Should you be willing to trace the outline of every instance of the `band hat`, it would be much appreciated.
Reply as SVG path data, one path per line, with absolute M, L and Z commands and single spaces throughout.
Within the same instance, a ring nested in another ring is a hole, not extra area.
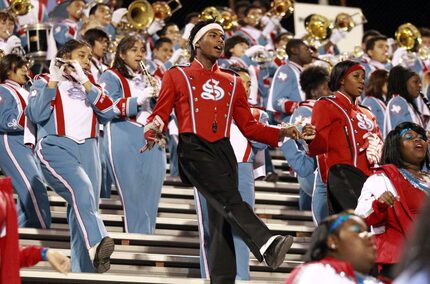
M 224 31 L 221 25 L 217 23 L 211 23 L 201 28 L 196 34 L 193 40 L 192 44 L 193 48 L 195 48 L 195 44 L 210 30 L 211 30 L 215 29 L 221 31 L 223 34 L 224 32 Z

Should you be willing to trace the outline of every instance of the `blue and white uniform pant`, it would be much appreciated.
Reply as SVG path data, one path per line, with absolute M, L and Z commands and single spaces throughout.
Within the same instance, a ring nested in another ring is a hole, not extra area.
M 312 197 L 312 211 L 313 219 L 315 224 L 319 224 L 323 220 L 329 215 L 328 207 L 327 194 L 327 188 L 326 184 L 322 181 L 319 169 L 317 169 L 317 174 L 315 174 L 315 179 L 313 192 Z
M 95 270 L 89 257 L 88 250 L 99 243 L 108 234 L 98 211 L 101 184 L 100 179 L 101 171 L 98 144 L 97 139 L 87 139 L 84 143 L 80 144 L 66 137 L 52 136 L 48 136 L 39 140 L 36 150 L 37 156 L 40 162 L 43 174 L 47 182 L 55 191 L 58 194 L 66 200 L 68 204 L 68 210 L 67 215 L 70 229 L 71 241 L 71 263 L 73 272 L 94 272 Z
M 106 124 L 107 147 L 109 154 L 109 158 L 116 186 L 120 195 L 124 210 L 124 224 L 125 232 L 132 233 L 152 234 L 155 232 L 156 220 L 160 198 L 166 170 L 166 159 L 165 150 L 155 146 L 152 150 L 139 153 L 139 150 L 145 143 L 143 127 L 134 124 L 126 121 L 118 121 Z
M 198 224 L 200 239 L 200 265 L 201 277 L 204 278 L 209 279 L 209 268 L 208 259 L 210 238 L 209 229 L 209 224 L 207 206 L 207 202 L 203 195 L 194 189 L 197 217 L 198 215 Z M 238 163 L 239 191 L 243 201 L 249 204 L 253 209 L 255 204 L 255 188 L 253 171 L 253 167 L 252 163 Z M 250 280 L 249 259 L 250 250 L 244 241 L 233 230 L 233 240 L 235 249 L 236 261 L 236 280 Z
M 23 144 L 24 139 L 22 134 L 6 133 L 2 133 L 0 136 L 0 167 L 6 175 L 11 177 L 13 186 L 18 196 L 17 208 L 18 212 L 18 223 L 20 227 L 45 228 L 49 228 L 51 224 L 51 216 L 47 191 L 43 181 L 41 173 L 36 163 L 32 150 Z

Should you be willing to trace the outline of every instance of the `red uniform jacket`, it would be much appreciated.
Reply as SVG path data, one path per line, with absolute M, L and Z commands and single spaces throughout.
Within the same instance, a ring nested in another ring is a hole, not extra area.
M 193 133 L 209 142 L 217 141 L 230 135 L 230 126 L 233 118 L 244 136 L 250 139 L 274 146 L 278 145 L 279 128 L 267 126 L 256 121 L 253 116 L 248 105 L 246 93 L 241 80 L 235 73 L 219 69 L 218 65 L 214 64 L 211 70 L 206 70 L 198 60 L 194 60 L 190 66 L 177 66 L 167 71 L 164 75 L 159 98 L 151 116 L 147 119 L 150 123 L 156 115 L 161 117 L 166 126 L 173 107 L 176 111 L 178 122 L 179 133 Z
M 409 236 L 409 232 L 415 220 L 414 216 L 410 211 L 406 202 L 407 196 L 412 191 L 418 190 L 408 181 L 404 177 L 398 170 L 397 167 L 391 164 L 388 164 L 376 169 L 376 173 L 384 173 L 390 179 L 400 198 L 399 202 L 395 202 L 393 208 L 389 207 L 385 204 L 381 204 L 378 200 L 373 201 L 372 205 L 373 211 L 365 220 L 369 226 L 380 225 L 385 225 L 385 233 L 375 235 L 375 239 L 377 247 L 377 254 L 376 263 L 383 264 L 393 264 L 398 262 L 400 257 L 405 239 Z M 422 192 L 422 198 L 414 198 L 418 207 L 422 207 L 426 200 L 425 193 Z
M 326 169 L 321 170 L 322 181 L 327 182 L 327 178 L 330 167 L 336 164 L 347 164 L 355 166 L 369 176 L 372 172 L 371 167 L 366 158 L 366 140 L 362 137 L 368 132 L 372 132 L 381 137 L 379 127 L 373 114 L 368 110 L 363 107 L 354 105 L 346 96 L 338 91 L 334 96 L 322 98 L 316 102 L 313 110 L 311 123 L 316 127 L 316 136 L 309 145 L 309 154 L 313 156 L 325 154 Z
M 340 275 L 342 275 L 350 280 L 354 281 L 357 283 L 359 283 L 357 279 L 353 268 L 351 263 L 328 256 L 318 261 L 306 263 L 295 268 L 290 275 L 285 284 L 290 284 L 294 283 L 297 279 L 296 278 L 300 271 L 300 269 L 307 265 L 321 263 L 319 264 L 327 265 L 331 267 Z M 388 284 L 392 282 L 387 279 L 378 279 L 383 283 Z M 324 279 L 326 283 L 327 283 L 327 279 Z
M 19 272 L 19 268 L 33 266 L 42 260 L 41 253 L 41 248 L 33 246 L 20 249 L 18 242 L 18 237 L 17 216 L 14 199 L 13 200 L 12 186 L 10 178 L 2 178 L 0 181 L 0 230 L 5 229 L 5 236 L 0 237 L 0 284 L 12 283 L 17 284 L 21 283 Z

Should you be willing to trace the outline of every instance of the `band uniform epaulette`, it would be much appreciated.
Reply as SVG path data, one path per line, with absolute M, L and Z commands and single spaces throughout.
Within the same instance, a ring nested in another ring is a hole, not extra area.
M 336 96 L 334 95 L 330 95 L 328 96 L 324 96 L 317 99 L 317 101 L 321 100 L 322 99 L 336 99 Z
M 366 109 L 370 111 L 372 110 L 367 106 L 360 104 L 357 105 L 360 107 Z
M 188 67 L 192 64 L 190 63 L 181 63 L 183 64 L 178 64 L 172 65 L 169 69 L 169 70 L 176 67 Z

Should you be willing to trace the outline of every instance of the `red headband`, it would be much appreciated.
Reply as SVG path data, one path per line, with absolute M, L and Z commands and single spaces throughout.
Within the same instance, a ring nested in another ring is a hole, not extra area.
M 365 70 L 363 66 L 357 63 L 357 64 L 354 65 L 350 67 L 340 79 L 338 82 L 339 86 L 337 86 L 338 90 L 340 87 L 340 82 L 344 79 L 351 73 L 358 70 L 361 70 L 365 72 Z

